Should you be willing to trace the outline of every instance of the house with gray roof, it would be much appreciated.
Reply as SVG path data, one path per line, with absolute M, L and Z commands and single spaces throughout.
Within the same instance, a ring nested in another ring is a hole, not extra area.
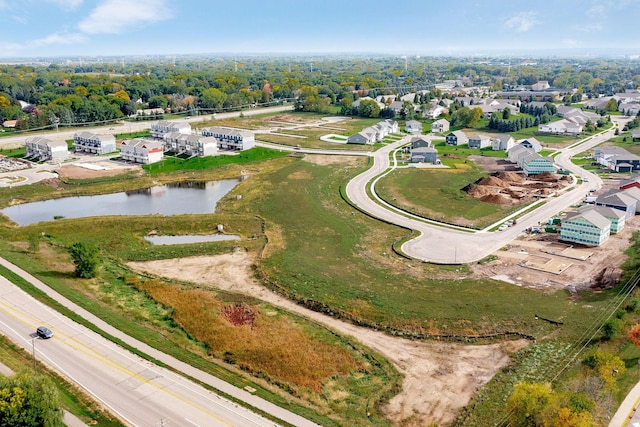
M 640 156 L 631 153 L 621 147 L 613 146 L 599 146 L 594 149 L 594 157 L 596 162 L 610 170 L 613 170 L 617 172 L 627 172 L 640 171 Z
M 116 151 L 116 141 L 114 135 L 101 135 L 86 131 L 75 132 L 73 140 L 74 152 L 84 152 L 94 154 L 104 154 L 111 153 Z
M 529 148 L 523 144 L 518 144 L 508 150 L 508 160 L 512 163 L 519 164 L 519 158 L 523 156 L 531 153 L 535 153 L 534 149 Z
M 136 138 L 131 140 L 124 140 L 121 144 L 121 156 L 122 160 L 129 161 L 136 163 L 146 164 L 150 164 L 158 162 L 162 160 L 164 156 L 162 143 L 154 140 L 143 138 Z
M 171 152 L 177 155 L 183 155 L 191 157 L 200 157 L 213 156 L 217 154 L 219 141 L 215 137 L 198 135 L 188 135 L 177 132 L 173 132 L 164 135 L 163 148 L 165 152 Z
M 507 151 L 512 148 L 515 144 L 514 138 L 509 135 L 505 134 L 500 134 L 495 136 L 492 140 L 492 151 Z
M 480 134 L 475 134 L 477 135 L 470 136 L 468 139 L 468 144 L 469 148 L 480 148 L 478 149 L 486 148 L 490 146 L 491 146 L 491 139 L 489 136 Z
M 246 150 L 255 147 L 255 135 L 253 131 L 231 128 L 212 126 L 201 130 L 201 135 L 205 137 L 213 137 L 217 139 L 218 143 L 218 149 L 222 149 L 240 151 Z
M 449 131 L 450 125 L 449 121 L 445 119 L 440 119 L 435 121 L 434 121 L 431 126 L 431 133 L 444 133 Z
M 158 138 L 162 139 L 165 134 L 172 132 L 179 132 L 185 134 L 191 134 L 191 125 L 187 122 L 182 122 L 161 120 L 151 124 L 151 137 Z
M 542 149 L 542 144 L 536 139 L 532 137 L 533 138 L 528 138 L 517 141 L 517 145 L 518 144 L 533 150 L 536 153 L 541 151 Z
M 405 128 L 408 133 L 421 133 L 422 131 L 422 123 L 416 120 L 410 120 L 405 123 Z
M 629 187 L 622 190 L 622 193 L 631 197 L 636 200 L 636 214 L 638 214 L 640 210 L 640 188 L 636 186 L 629 186 Z
M 582 244 L 588 246 L 599 246 L 609 238 L 611 230 L 611 224 L 609 220 L 595 210 L 589 210 L 581 212 L 580 211 L 568 214 L 561 222 L 560 240 L 570 242 Z
M 635 199 L 629 195 L 614 189 L 598 196 L 595 202 L 595 205 L 600 206 L 604 206 L 620 210 L 624 212 L 627 219 L 628 219 L 634 216 L 636 212 L 636 206 L 637 204 Z
M 424 163 L 433 163 L 433 164 L 437 163 L 437 149 L 430 147 L 418 147 L 410 149 L 410 157 L 409 161 L 413 163 L 419 162 Z
M 579 208 L 579 212 L 585 212 L 591 210 L 595 211 L 607 219 L 610 223 L 610 232 L 615 234 L 620 232 L 624 227 L 626 222 L 626 218 L 625 213 L 621 210 L 603 206 L 590 205 Z
M 26 150 L 25 158 L 41 161 L 60 161 L 65 160 L 69 154 L 67 143 L 63 141 L 54 141 L 44 137 L 36 136 L 26 138 L 25 142 Z
M 464 145 L 468 144 L 468 139 L 464 132 L 463 132 L 459 130 L 451 132 L 447 136 L 446 134 L 445 140 L 447 145 L 452 145 L 456 146 L 460 145 Z
M 431 141 L 423 137 L 412 137 L 410 143 L 410 149 L 414 149 L 424 147 L 433 147 Z

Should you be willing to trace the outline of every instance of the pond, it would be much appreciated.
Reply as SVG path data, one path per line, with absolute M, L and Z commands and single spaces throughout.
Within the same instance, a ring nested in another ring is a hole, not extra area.
M 220 241 L 241 240 L 239 235 L 215 234 L 209 235 L 190 235 L 168 236 L 145 236 L 144 239 L 155 245 L 162 245 L 185 244 L 207 242 Z
M 92 196 L 69 197 L 16 205 L 0 210 L 6 216 L 21 226 L 61 218 L 80 218 L 94 216 L 119 215 L 149 215 L 156 214 L 165 215 L 196 214 L 211 213 L 215 212 L 216 203 L 239 183 L 240 179 L 229 179 L 220 181 L 200 182 L 189 182 L 161 185 L 139 190 Z

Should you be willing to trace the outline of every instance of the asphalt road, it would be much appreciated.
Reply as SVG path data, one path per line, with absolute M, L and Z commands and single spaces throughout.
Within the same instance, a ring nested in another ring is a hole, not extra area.
M 546 221 L 568 207 L 581 201 L 591 188 L 599 188 L 603 182 L 596 176 L 571 163 L 571 156 L 600 144 L 614 135 L 614 128 L 592 137 L 587 138 L 579 143 L 565 149 L 556 157 L 556 164 L 580 176 L 590 178 L 589 182 L 583 182 L 579 185 L 575 184 L 559 196 L 548 199 L 536 209 L 518 218 L 517 225 L 506 230 L 492 233 L 487 229 L 475 232 L 445 227 L 432 221 L 428 221 L 398 210 L 379 199 L 375 193 L 375 182 L 382 174 L 387 173 L 393 168 L 389 154 L 408 141 L 409 137 L 388 145 L 374 153 L 374 165 L 368 170 L 359 175 L 347 184 L 346 193 L 350 200 L 361 209 L 378 218 L 419 232 L 419 236 L 403 244 L 402 251 L 410 257 L 429 262 L 448 264 L 466 263 L 478 261 L 505 246 L 523 232 L 523 229 Z M 369 183 L 373 184 L 372 188 L 373 198 L 369 197 L 366 190 Z M 624 123 L 629 118 L 614 118 L 616 122 Z M 516 213 L 511 216 L 520 215 Z
M 276 424 L 174 372 L 157 366 L 129 352 L 43 305 L 0 275 L 0 331 L 10 339 L 30 352 L 35 349 L 36 358 L 71 380 L 101 403 L 129 425 L 154 427 L 162 424 L 181 426 L 272 426 Z M 182 373 L 210 385 L 296 426 L 317 427 L 314 423 L 192 367 L 127 336 L 48 288 L 44 284 L 13 265 L 0 258 L 0 263 L 28 280 L 57 301 L 110 334 Z M 47 340 L 34 337 L 35 328 L 40 325 L 48 326 L 54 333 L 54 337 Z

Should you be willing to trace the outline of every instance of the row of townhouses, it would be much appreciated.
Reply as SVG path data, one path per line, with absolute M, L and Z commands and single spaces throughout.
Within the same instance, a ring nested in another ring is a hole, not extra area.
M 26 158 L 38 161 L 60 161 L 64 160 L 68 157 L 69 153 L 67 145 L 64 141 L 53 141 L 44 137 L 36 136 L 26 138 L 25 142 L 26 148 Z
M 399 130 L 398 122 L 393 120 L 388 119 L 379 122 L 372 126 L 365 128 L 361 131 L 349 137 L 347 142 L 353 144 L 373 144 L 382 141 L 384 137 L 393 133 L 397 133 Z

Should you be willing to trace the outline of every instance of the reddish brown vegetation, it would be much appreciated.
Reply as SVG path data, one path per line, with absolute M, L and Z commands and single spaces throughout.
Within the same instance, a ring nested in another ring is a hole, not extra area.
M 257 374 L 263 375 L 274 381 L 291 385 L 305 387 L 319 393 L 325 381 L 335 376 L 344 376 L 360 366 L 349 352 L 337 344 L 328 343 L 317 337 L 313 337 L 299 324 L 286 317 L 273 312 L 266 314 L 256 307 L 251 307 L 245 304 L 227 305 L 215 297 L 212 292 L 198 289 L 185 289 L 155 280 L 150 280 L 143 282 L 131 281 L 135 287 L 147 293 L 150 297 L 173 310 L 172 317 L 182 328 L 198 340 L 207 344 L 211 355 L 237 365 L 242 369 Z

